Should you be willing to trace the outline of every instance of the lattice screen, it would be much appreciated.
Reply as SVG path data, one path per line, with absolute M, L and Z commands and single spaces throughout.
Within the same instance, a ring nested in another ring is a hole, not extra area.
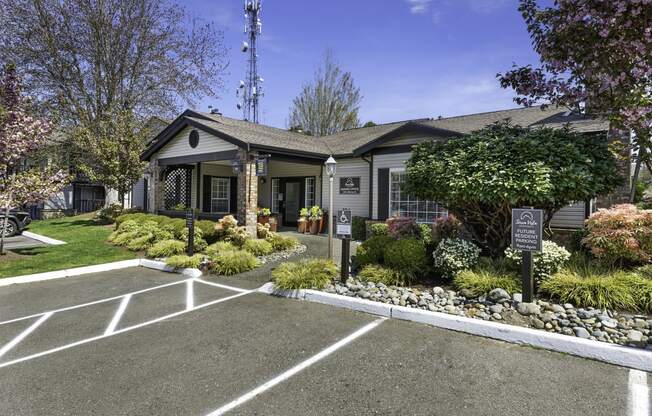
M 166 173 L 165 184 L 164 190 L 165 194 L 164 201 L 166 210 L 174 209 L 177 205 L 182 204 L 187 208 L 191 206 L 192 169 L 187 167 L 170 168 Z

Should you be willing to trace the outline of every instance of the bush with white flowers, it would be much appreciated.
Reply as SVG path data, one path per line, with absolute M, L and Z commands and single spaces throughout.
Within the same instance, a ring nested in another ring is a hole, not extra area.
M 448 238 L 441 241 L 433 253 L 434 265 L 435 269 L 439 272 L 442 277 L 451 278 L 455 277 L 459 272 L 471 268 L 477 264 L 481 250 L 472 242 L 456 238 Z
M 538 285 L 543 281 L 547 279 L 560 270 L 563 265 L 570 259 L 570 253 L 563 247 L 549 240 L 543 240 L 543 251 L 533 253 L 533 273 L 535 281 Z M 513 263 L 515 267 L 520 267 L 522 260 L 522 252 L 519 250 L 515 250 L 510 247 L 505 250 L 505 256 Z

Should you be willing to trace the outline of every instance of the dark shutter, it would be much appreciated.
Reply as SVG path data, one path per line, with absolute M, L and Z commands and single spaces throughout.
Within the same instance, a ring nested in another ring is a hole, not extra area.
M 299 206 L 300 208 L 304 206 L 305 204 L 305 198 L 306 192 L 305 194 L 306 186 L 306 177 L 302 178 L 300 183 L 299 202 Z
M 143 203 L 142 207 L 144 212 L 148 212 L 148 179 L 144 177 L 143 182 Z
M 378 190 L 377 194 L 378 208 L 378 220 L 386 220 L 389 215 L 389 168 L 378 169 Z
M 238 210 L 238 206 L 237 202 L 238 196 L 238 190 L 237 177 L 230 177 L 230 212 L 233 214 L 237 214 Z
M 203 175 L 203 188 L 202 197 L 203 201 L 202 206 L 202 211 L 208 213 L 211 211 L 211 176 L 207 175 Z

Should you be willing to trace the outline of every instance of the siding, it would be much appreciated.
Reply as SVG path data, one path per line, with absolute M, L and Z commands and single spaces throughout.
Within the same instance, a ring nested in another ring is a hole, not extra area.
M 191 148 L 188 141 L 189 133 L 193 129 L 189 126 L 179 132 L 175 137 L 156 153 L 155 158 L 163 158 L 183 156 L 233 150 L 237 150 L 236 146 L 201 130 L 197 130 L 199 134 L 199 142 L 196 148 Z
M 264 185 L 259 177 L 258 192 L 258 203 L 260 207 L 271 207 L 271 178 L 296 177 L 315 177 L 316 181 L 315 186 L 315 198 L 316 204 L 321 205 L 321 198 L 320 191 L 321 183 L 320 179 L 321 169 L 320 165 L 294 163 L 290 162 L 276 161 L 272 158 L 269 162 L 268 169 L 268 173 Z M 305 202 L 301 202 L 302 208 Z
M 349 159 L 338 159 L 336 173 L 333 183 L 334 203 L 334 211 L 345 208 L 350 208 L 353 216 L 369 217 L 369 164 L 360 158 L 353 158 Z M 339 194 L 339 190 L 340 178 L 349 176 L 360 177 L 360 194 L 354 195 Z M 322 190 L 323 194 L 323 208 L 328 208 L 329 204 L 329 182 L 328 177 L 324 167 L 324 178 Z
M 563 208 L 554 215 L 550 223 L 552 228 L 559 228 L 576 229 L 583 228 L 585 217 L 585 202 L 578 202 Z
M 203 180 L 203 175 L 207 175 L 225 177 L 230 177 L 235 176 L 233 172 L 233 168 L 229 165 L 202 163 L 201 168 L 202 182 Z M 192 195 L 191 199 L 194 207 L 196 207 L 196 198 L 199 197 L 200 199 L 200 207 L 203 207 L 203 195 L 197 195 L 196 170 L 196 165 L 193 170 L 192 183 Z M 237 204 L 237 201 L 231 201 L 231 204 Z M 203 183 L 201 188 L 203 190 Z
M 43 208 L 46 210 L 60 210 L 73 209 L 73 185 L 68 185 L 60 191 L 45 201 L 44 200 Z
M 397 168 L 405 168 L 405 161 L 409 159 L 412 153 L 398 153 L 394 154 L 373 155 L 373 160 L 373 199 L 372 204 L 373 202 L 372 218 L 378 218 L 378 205 L 377 201 L 378 189 L 378 169 L 383 168 L 388 168 L 392 169 Z
M 133 186 L 132 191 L 131 204 L 131 208 L 144 208 L 143 206 L 145 190 L 144 187 L 144 179 L 141 179 Z

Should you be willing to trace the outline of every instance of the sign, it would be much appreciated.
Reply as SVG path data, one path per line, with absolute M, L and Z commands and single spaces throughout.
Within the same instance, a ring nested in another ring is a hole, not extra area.
M 255 161 L 255 175 L 258 176 L 267 176 L 268 172 L 268 159 L 266 158 L 256 158 Z
M 191 257 L 194 253 L 194 210 L 190 208 L 186 212 L 186 226 L 188 229 L 187 254 Z
M 360 177 L 340 177 L 340 184 L 339 193 L 349 195 L 360 194 Z
M 352 214 L 350 209 L 344 209 L 338 211 L 336 219 L 336 233 L 339 237 L 344 238 L 350 238 L 352 233 Z
M 512 248 L 516 250 L 529 251 L 542 251 L 542 239 L 543 211 L 539 209 L 512 209 Z

